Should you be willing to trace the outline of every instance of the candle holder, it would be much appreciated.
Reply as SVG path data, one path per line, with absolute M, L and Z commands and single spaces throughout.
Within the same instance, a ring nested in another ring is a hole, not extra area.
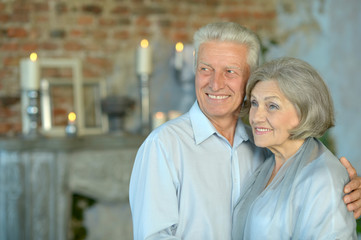
M 68 124 L 65 129 L 66 136 L 70 138 L 73 138 L 77 137 L 77 129 L 76 125 L 72 124 Z
M 39 136 L 38 127 L 38 123 L 39 109 L 38 105 L 39 91 L 35 90 L 26 90 L 26 96 L 28 100 L 28 105 L 26 109 L 26 111 L 29 121 L 29 127 L 28 132 L 27 132 L 25 137 L 30 138 L 35 138 Z
M 151 128 L 150 123 L 150 104 L 149 87 L 149 83 L 150 75 L 148 74 L 139 74 L 138 77 L 139 77 L 140 85 L 140 89 L 141 109 L 141 130 L 142 134 L 147 134 L 149 133 Z

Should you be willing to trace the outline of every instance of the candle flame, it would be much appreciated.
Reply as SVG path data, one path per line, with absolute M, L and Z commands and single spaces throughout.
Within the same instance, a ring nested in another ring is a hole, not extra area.
M 33 53 L 30 54 L 30 59 L 33 63 L 34 62 L 37 60 L 37 54 L 33 52 Z
M 141 47 L 143 48 L 147 48 L 149 45 L 149 43 L 147 39 L 143 39 L 140 44 Z
M 161 119 L 165 118 L 165 114 L 162 112 L 156 112 L 155 115 L 156 120 L 157 119 Z
M 182 42 L 178 42 L 178 44 L 177 42 L 175 48 L 177 52 L 182 52 L 184 48 L 184 46 Z
M 76 119 L 76 114 L 74 112 L 70 112 L 68 115 L 68 120 L 72 122 L 74 122 Z

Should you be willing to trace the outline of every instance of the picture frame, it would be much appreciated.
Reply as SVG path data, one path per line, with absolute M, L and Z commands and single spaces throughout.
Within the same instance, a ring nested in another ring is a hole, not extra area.
M 67 68 L 71 70 L 71 76 L 66 78 L 62 77 L 46 77 L 40 76 L 41 81 L 40 86 L 40 97 L 42 126 L 41 131 L 43 135 L 50 136 L 65 136 L 65 130 L 67 123 L 67 114 L 70 112 L 76 112 L 76 122 L 77 132 L 78 136 L 104 133 L 108 131 L 108 119 L 106 114 L 103 114 L 101 107 L 101 99 L 106 96 L 106 92 L 105 81 L 98 79 L 91 79 L 83 82 L 82 71 L 82 66 L 80 60 L 76 59 L 45 59 L 43 58 L 39 60 L 39 70 L 49 68 L 54 69 L 62 69 Z M 60 110 L 55 114 L 54 110 L 59 109 L 56 104 L 61 103 L 67 101 L 68 108 Z

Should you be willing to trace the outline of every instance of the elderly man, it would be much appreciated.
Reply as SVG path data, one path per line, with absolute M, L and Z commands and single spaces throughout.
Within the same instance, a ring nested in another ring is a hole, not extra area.
M 196 32 L 194 37 L 195 51 L 195 85 L 197 100 L 188 112 L 180 117 L 164 124 L 149 135 L 138 151 L 134 165 L 130 185 L 130 201 L 133 219 L 134 239 L 231 239 L 232 218 L 233 208 L 240 196 L 244 182 L 264 160 L 268 153 L 254 145 L 251 134 L 239 118 L 239 113 L 244 97 L 245 87 L 251 72 L 258 64 L 260 46 L 257 36 L 249 30 L 235 23 L 214 23 L 205 26 Z M 356 179 L 347 185 L 350 191 L 359 188 L 361 180 L 353 172 L 351 177 Z M 360 200 L 360 190 L 356 190 L 347 201 Z M 357 208 L 358 202 L 354 203 L 349 208 Z M 348 165 L 349 171 L 354 171 L 353 167 Z

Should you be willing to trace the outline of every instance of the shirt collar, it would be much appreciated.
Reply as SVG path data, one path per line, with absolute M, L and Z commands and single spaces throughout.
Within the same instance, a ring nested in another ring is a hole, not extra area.
M 189 112 L 192 126 L 196 143 L 196 144 L 200 144 L 201 143 L 215 133 L 221 136 L 217 131 L 210 121 L 204 114 L 199 107 L 198 103 L 196 100 Z M 239 119 L 237 123 L 235 134 L 234 142 L 234 146 L 235 146 L 239 145 L 242 141 L 246 141 L 250 138 L 241 119 Z

